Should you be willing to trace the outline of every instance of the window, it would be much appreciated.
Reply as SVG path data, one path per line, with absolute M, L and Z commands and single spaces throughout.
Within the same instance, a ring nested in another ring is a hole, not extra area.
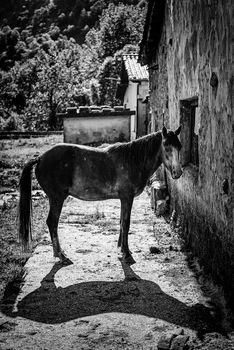
M 190 99 L 180 101 L 180 122 L 182 126 L 181 137 L 182 148 L 181 155 L 182 164 L 184 165 L 188 164 L 192 164 L 197 167 L 199 166 L 199 159 L 198 136 L 199 125 L 198 110 L 198 99 L 199 98 L 195 97 Z

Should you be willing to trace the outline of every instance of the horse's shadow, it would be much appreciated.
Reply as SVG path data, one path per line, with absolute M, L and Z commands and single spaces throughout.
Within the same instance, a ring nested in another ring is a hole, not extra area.
M 82 317 L 113 312 L 143 315 L 154 318 L 160 319 L 177 325 L 181 327 L 187 327 L 195 330 L 200 334 L 216 330 L 213 320 L 210 314 L 210 309 L 200 304 L 190 307 L 163 292 L 157 284 L 151 281 L 140 279 L 133 271 L 130 266 L 122 262 L 122 266 L 125 274 L 125 280 L 116 282 L 100 281 L 83 282 L 63 288 L 55 286 L 54 279 L 56 272 L 64 266 L 59 264 L 55 264 L 49 274 L 44 277 L 39 288 L 26 296 L 17 304 L 18 312 L 12 313 L 12 305 L 2 303 L 1 311 L 12 317 L 19 316 L 43 323 L 53 324 L 65 322 Z

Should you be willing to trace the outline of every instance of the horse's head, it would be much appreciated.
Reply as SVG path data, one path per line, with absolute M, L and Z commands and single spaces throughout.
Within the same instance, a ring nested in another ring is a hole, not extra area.
M 173 179 L 177 179 L 182 175 L 182 171 L 179 159 L 179 152 L 182 146 L 178 138 L 178 134 L 179 136 L 181 129 L 181 125 L 177 130 L 173 132 L 174 131 L 167 130 L 166 127 L 163 127 L 162 132 L 163 139 L 162 140 L 162 161 L 163 163 L 170 172 Z

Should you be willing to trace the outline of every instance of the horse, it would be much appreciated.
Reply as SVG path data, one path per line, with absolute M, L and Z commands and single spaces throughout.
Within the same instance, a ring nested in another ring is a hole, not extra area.
M 181 146 L 178 136 L 181 130 L 181 126 L 173 132 L 163 127 L 162 131 L 158 131 L 129 142 L 110 144 L 103 148 L 74 144 L 61 143 L 56 145 L 37 158 L 27 162 L 22 171 L 19 186 L 20 195 L 19 202 L 19 239 L 24 249 L 29 251 L 32 239 L 31 228 L 31 216 L 32 212 L 31 195 L 31 178 L 33 166 L 36 165 L 35 170 L 36 179 L 49 199 L 49 212 L 46 222 L 49 230 L 53 248 L 54 256 L 58 258 L 63 265 L 69 260 L 60 246 L 58 235 L 58 223 L 64 201 L 69 195 L 82 200 L 91 201 L 113 199 L 120 199 L 121 204 L 120 223 L 120 231 L 117 248 L 121 248 L 122 258 L 125 263 L 131 264 L 135 263 L 128 245 L 128 235 L 130 224 L 131 211 L 134 198 L 142 193 L 149 179 L 162 163 L 169 171 L 173 179 L 178 179 L 182 174 L 179 158 L 179 153 Z

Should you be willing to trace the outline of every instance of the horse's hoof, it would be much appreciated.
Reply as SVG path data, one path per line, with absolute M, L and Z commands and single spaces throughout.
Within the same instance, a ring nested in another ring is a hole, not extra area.
M 70 259 L 66 257 L 67 258 L 62 258 L 64 259 L 60 260 L 60 263 L 64 266 L 68 266 L 74 263 L 70 260 Z
M 134 275 L 130 276 L 130 275 L 126 277 L 125 276 L 125 281 L 129 281 L 127 282 L 134 281 L 138 281 L 142 279 L 138 276 L 136 275 Z
M 60 264 L 65 265 L 63 266 L 67 266 L 73 264 L 73 263 L 69 258 L 68 259 L 64 253 L 60 252 L 59 254 L 59 258 Z
M 126 264 L 131 265 L 135 264 L 136 262 L 131 255 L 127 255 L 129 256 L 124 256 L 123 259 Z

